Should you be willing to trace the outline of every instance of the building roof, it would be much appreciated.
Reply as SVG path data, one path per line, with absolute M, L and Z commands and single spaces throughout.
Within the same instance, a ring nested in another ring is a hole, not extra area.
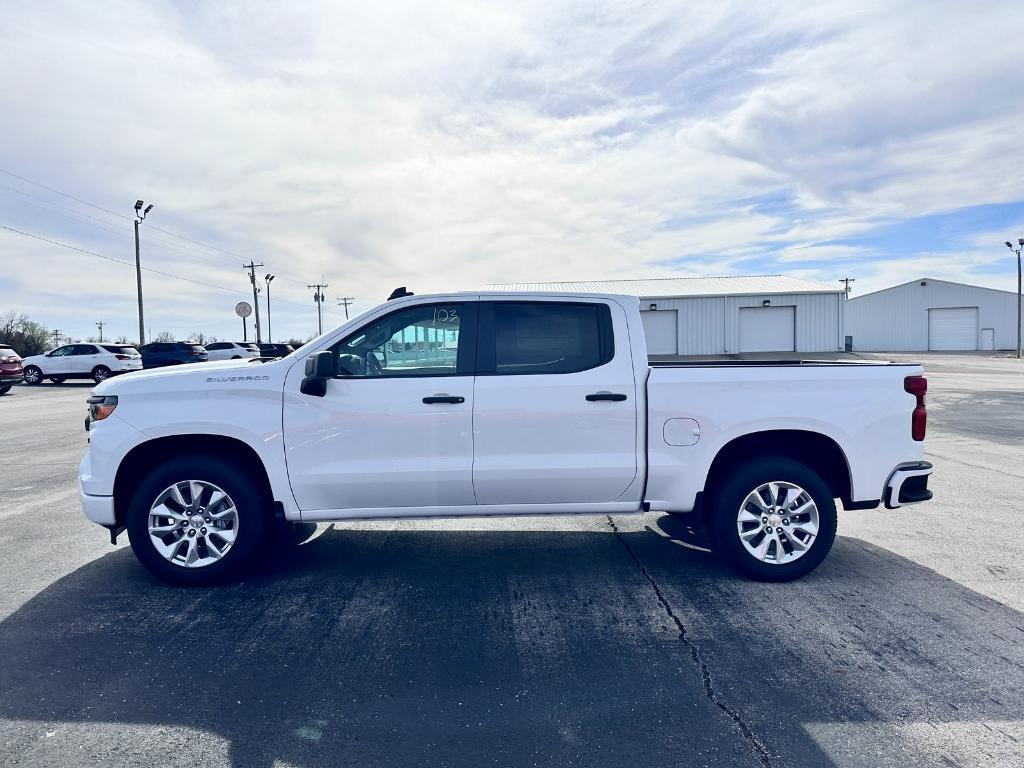
M 975 290 L 990 291 L 1004 294 L 1015 297 L 1017 292 L 983 286 L 928 277 L 922 277 L 913 280 L 862 294 L 850 297 L 851 301 L 876 294 L 881 293 L 916 284 L 935 282 Z
M 681 277 L 621 280 L 494 284 L 486 286 L 493 290 L 513 291 L 621 294 L 647 298 L 677 298 L 710 296 L 777 294 L 843 293 L 842 288 L 782 275 L 749 276 Z

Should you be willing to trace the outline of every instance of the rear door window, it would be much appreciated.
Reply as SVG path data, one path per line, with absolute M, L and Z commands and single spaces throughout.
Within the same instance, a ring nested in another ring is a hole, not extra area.
M 507 375 L 528 374 L 563 374 L 589 370 L 609 362 L 614 354 L 611 314 L 608 306 L 602 303 L 568 302 L 486 302 L 481 305 L 481 345 L 478 364 L 478 373 Z

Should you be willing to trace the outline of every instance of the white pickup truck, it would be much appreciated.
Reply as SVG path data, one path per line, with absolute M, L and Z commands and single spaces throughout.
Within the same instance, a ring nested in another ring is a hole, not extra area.
M 136 556 L 157 576 L 182 585 L 219 581 L 257 563 L 286 522 L 379 518 L 702 512 L 716 547 L 742 574 L 768 581 L 792 580 L 816 568 L 832 547 L 837 525 L 836 498 L 848 509 L 893 508 L 929 499 L 930 464 L 923 460 L 926 382 L 918 365 L 835 362 L 748 362 L 648 363 L 638 299 L 619 295 L 484 293 L 414 296 L 399 289 L 396 297 L 280 359 L 202 363 L 128 374 L 98 385 L 89 399 L 89 449 L 80 466 L 79 491 L 87 518 L 110 529 L 112 542 L 126 528 Z

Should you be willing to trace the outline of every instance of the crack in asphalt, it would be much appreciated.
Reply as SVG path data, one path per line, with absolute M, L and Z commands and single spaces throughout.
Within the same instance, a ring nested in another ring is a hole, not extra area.
M 608 523 L 616 538 L 622 545 L 641 574 L 650 585 L 663 609 L 676 626 L 679 633 L 679 640 L 688 648 L 691 659 L 700 671 L 705 697 L 731 719 L 739 729 L 745 740 L 757 754 L 760 764 L 766 768 L 771 768 L 771 754 L 767 748 L 753 732 L 749 725 L 744 721 L 739 712 L 722 700 L 717 693 L 708 665 L 703 659 L 697 646 L 690 638 L 686 628 L 669 603 L 658 584 L 648 571 L 627 541 L 622 536 L 612 517 L 608 515 Z

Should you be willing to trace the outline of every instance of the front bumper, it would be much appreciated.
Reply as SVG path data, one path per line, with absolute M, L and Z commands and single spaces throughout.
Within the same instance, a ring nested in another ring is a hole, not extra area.
M 86 518 L 93 522 L 107 526 L 115 525 L 116 521 L 114 506 L 114 497 L 105 495 L 93 495 L 85 492 L 83 484 L 91 479 L 91 457 L 87 451 L 81 462 L 77 485 L 81 504 Z
M 933 493 L 927 488 L 929 478 L 933 470 L 931 463 L 924 461 L 899 466 L 890 477 L 886 487 L 885 496 L 885 505 L 889 510 L 929 500 L 933 497 Z
M 114 507 L 114 498 L 110 496 L 94 496 L 84 493 L 79 485 L 79 496 L 86 518 L 93 522 L 106 526 L 114 525 L 116 521 Z

